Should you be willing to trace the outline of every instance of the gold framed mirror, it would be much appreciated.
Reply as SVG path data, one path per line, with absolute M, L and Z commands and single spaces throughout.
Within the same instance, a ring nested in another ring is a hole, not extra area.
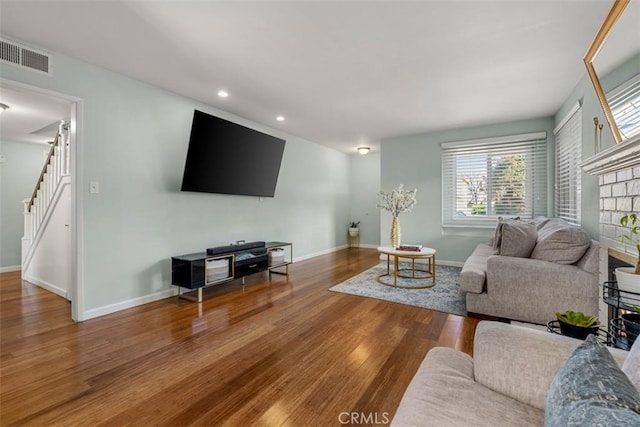
M 629 4 L 631 0 L 614 0 L 613 4 L 583 59 L 595 91 L 613 135 L 616 144 L 623 142 L 625 138 L 624 134 L 620 130 L 620 124 L 616 122 L 610 103 L 600 81 L 594 62 L 596 58 L 601 51 L 610 35 L 612 35 L 614 28 L 619 21 L 621 16 Z M 640 50 L 640 37 L 632 37 L 626 39 L 625 46 L 626 52 L 633 52 L 637 55 Z M 619 44 L 615 46 L 607 45 L 607 50 L 618 50 L 622 47 Z M 623 19 L 617 26 L 626 26 L 625 22 Z M 600 77 L 604 76 L 601 69 Z M 618 28 L 616 31 L 625 31 Z

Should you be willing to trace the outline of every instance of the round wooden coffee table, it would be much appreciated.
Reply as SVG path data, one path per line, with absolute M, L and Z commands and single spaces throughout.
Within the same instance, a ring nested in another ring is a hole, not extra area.
M 389 246 L 382 246 L 377 248 L 378 252 L 387 255 L 387 272 L 381 274 L 377 277 L 377 281 L 384 285 L 394 287 L 412 289 L 420 289 L 429 288 L 435 286 L 435 259 L 436 249 L 424 247 L 419 251 L 414 251 L 398 250 Z M 397 278 L 399 277 L 414 280 L 418 282 L 415 286 L 397 285 Z M 411 268 L 399 268 L 398 258 L 406 258 L 411 259 Z M 422 259 L 426 260 L 426 268 L 416 268 L 416 259 Z M 393 283 L 386 283 L 381 279 L 384 277 L 393 277 Z M 392 273 L 390 270 L 390 259 L 392 256 L 394 260 L 394 268 Z M 429 284 L 424 284 L 424 280 L 432 282 Z M 410 274 L 404 274 L 401 272 L 410 272 Z

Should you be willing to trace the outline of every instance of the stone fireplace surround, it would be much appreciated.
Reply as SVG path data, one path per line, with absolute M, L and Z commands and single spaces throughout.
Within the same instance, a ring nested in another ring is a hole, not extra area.
M 598 176 L 600 193 L 599 204 L 600 215 L 599 228 L 600 255 L 599 282 L 601 284 L 611 279 L 611 271 L 614 266 L 634 263 L 638 252 L 633 246 L 621 243 L 620 237 L 625 231 L 623 227 L 619 226 L 619 220 L 625 214 L 633 212 L 640 213 L 640 134 L 638 136 L 609 148 L 585 160 L 580 164 L 587 174 Z M 599 316 L 601 320 L 607 319 L 607 324 L 611 319 L 607 305 L 600 301 L 600 311 Z

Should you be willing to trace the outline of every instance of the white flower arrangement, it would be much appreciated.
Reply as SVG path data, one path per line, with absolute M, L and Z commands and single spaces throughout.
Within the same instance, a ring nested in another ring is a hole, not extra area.
M 381 202 L 376 207 L 387 210 L 395 217 L 399 216 L 400 213 L 409 212 L 417 202 L 416 197 L 417 189 L 409 190 L 403 190 L 403 184 L 400 184 L 398 189 L 388 192 L 382 191 L 378 193 Z

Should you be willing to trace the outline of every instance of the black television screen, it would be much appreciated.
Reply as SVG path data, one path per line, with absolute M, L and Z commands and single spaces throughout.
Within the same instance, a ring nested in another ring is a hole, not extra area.
M 280 139 L 208 114 L 195 110 L 192 125 L 181 190 L 186 191 L 272 197 L 274 196 L 285 144 L 285 140 Z

